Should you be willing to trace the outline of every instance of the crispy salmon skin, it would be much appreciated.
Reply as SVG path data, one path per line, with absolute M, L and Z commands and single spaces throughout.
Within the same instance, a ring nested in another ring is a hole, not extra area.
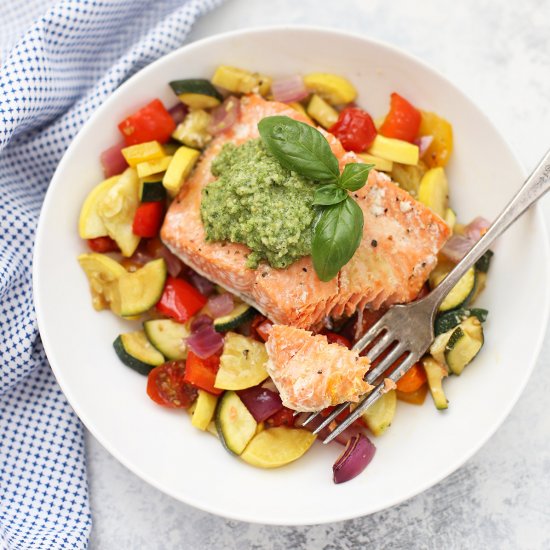
M 356 309 L 368 306 L 374 308 L 408 302 L 415 298 L 437 261 L 437 254 L 449 236 L 449 229 L 443 220 L 396 185 L 384 174 L 372 170 L 366 185 L 353 195 L 364 214 L 364 228 L 362 241 L 353 258 L 332 281 L 322 282 L 317 277 L 309 256 L 295 262 L 286 269 L 275 269 L 264 263 L 256 269 L 248 269 L 245 262 L 250 249 L 242 244 L 206 241 L 200 211 L 202 189 L 215 179 L 210 170 L 213 160 L 227 141 L 239 144 L 259 136 L 257 125 L 262 118 L 274 115 L 283 115 L 312 124 L 308 118 L 284 104 L 265 100 L 257 95 L 242 98 L 239 118 L 234 125 L 216 137 L 203 153 L 195 170 L 169 208 L 160 236 L 172 251 L 195 270 L 239 296 L 277 323 L 307 329 L 319 326 L 327 316 L 339 317 L 352 314 Z M 342 168 L 346 163 L 358 161 L 354 153 L 346 152 L 334 135 L 324 133 Z

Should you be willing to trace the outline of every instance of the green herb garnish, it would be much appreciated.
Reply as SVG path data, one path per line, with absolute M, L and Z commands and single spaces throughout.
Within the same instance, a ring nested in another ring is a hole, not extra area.
M 363 229 L 363 215 L 360 208 L 346 191 L 355 191 L 364 186 L 373 164 L 353 163 L 347 165 L 340 175 L 338 160 L 332 152 L 326 138 L 314 127 L 285 116 L 273 116 L 262 119 L 258 125 L 260 135 L 269 152 L 285 167 L 319 184 L 314 196 L 313 204 L 319 208 L 319 215 L 315 223 L 312 244 L 312 259 L 315 270 L 320 280 L 328 281 L 335 277 L 343 266 L 352 258 L 361 241 Z

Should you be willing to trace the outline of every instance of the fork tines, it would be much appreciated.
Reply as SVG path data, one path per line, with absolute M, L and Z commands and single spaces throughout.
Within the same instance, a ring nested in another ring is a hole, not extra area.
M 366 381 L 371 385 L 377 384 L 355 407 L 351 412 L 324 440 L 325 445 L 330 442 L 361 416 L 366 409 L 370 406 L 384 393 L 388 391 L 383 375 L 392 365 L 397 363 L 396 367 L 386 377 L 394 383 L 402 377 L 419 358 L 418 354 L 412 352 L 407 344 L 397 340 L 389 326 L 387 313 L 366 332 L 364 336 L 356 343 L 353 349 L 361 351 L 370 346 L 367 352 L 367 356 L 372 363 L 384 353 L 386 354 L 375 367 L 366 374 Z M 347 402 L 336 407 L 316 428 L 312 433 L 317 434 L 334 422 L 339 415 L 352 405 Z M 304 426 L 310 423 L 319 416 L 320 411 L 312 414 L 303 422 Z

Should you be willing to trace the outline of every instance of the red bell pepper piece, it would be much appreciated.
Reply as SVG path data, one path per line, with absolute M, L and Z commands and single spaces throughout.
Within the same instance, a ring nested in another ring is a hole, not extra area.
M 421 112 L 417 109 L 405 99 L 396 93 L 391 93 L 390 110 L 379 130 L 380 134 L 386 137 L 398 139 L 411 142 L 417 137 L 419 131 L 421 120 Z
M 120 251 L 120 250 L 117 244 L 114 240 L 107 236 L 88 239 L 88 245 L 91 250 L 95 252 L 101 253 L 112 252 L 116 252 Z
M 215 395 L 221 394 L 223 390 L 214 387 L 217 372 L 219 368 L 220 358 L 218 355 L 213 355 L 205 359 L 199 357 L 189 350 L 187 355 L 185 371 L 184 382 L 188 383 L 196 387 Z
M 160 300 L 156 306 L 157 310 L 181 323 L 185 322 L 202 308 L 207 303 L 207 298 L 200 293 L 197 289 L 183 279 L 168 277 Z
M 422 387 L 427 381 L 427 377 L 424 369 L 421 363 L 417 363 L 411 367 L 409 371 L 398 380 L 396 384 L 399 391 L 407 393 L 416 391 Z
M 159 99 L 155 99 L 150 103 L 125 119 L 117 126 L 124 137 L 127 146 L 143 143 L 156 140 L 162 143 L 168 141 L 176 127 L 176 125 L 172 117 Z
M 163 220 L 164 210 L 164 204 L 161 202 L 147 202 L 139 205 L 136 211 L 133 223 L 132 230 L 134 234 L 144 238 L 152 238 L 158 235 Z
M 354 107 L 347 107 L 341 111 L 337 122 L 328 130 L 339 139 L 345 149 L 349 151 L 361 152 L 368 148 L 374 140 L 377 134 L 376 128 L 372 119 L 369 114 L 361 109 Z

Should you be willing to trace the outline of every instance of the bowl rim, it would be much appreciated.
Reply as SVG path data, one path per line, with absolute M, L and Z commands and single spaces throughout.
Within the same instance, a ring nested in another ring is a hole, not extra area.
M 309 525 L 330 523 L 368 516 L 402 503 L 436 485 L 453 473 L 481 449 L 500 427 L 518 401 L 531 377 L 541 351 L 550 315 L 550 286 L 546 287 L 544 296 L 541 300 L 545 307 L 544 321 L 540 326 L 536 344 L 533 348 L 533 359 L 528 366 L 526 375 L 522 384 L 516 386 L 514 395 L 502 410 L 491 430 L 457 460 L 447 463 L 447 467 L 435 478 L 430 479 L 417 488 L 399 496 L 388 504 L 381 505 L 361 514 L 335 513 L 329 518 L 322 518 L 314 523 L 297 519 L 289 522 L 262 520 L 229 510 L 220 510 L 214 505 L 209 506 L 190 495 L 181 495 L 160 484 L 105 440 L 90 418 L 81 410 L 70 389 L 64 382 L 61 369 L 56 366 L 54 346 L 48 336 L 37 280 L 41 277 L 39 259 L 45 243 L 45 214 L 52 201 L 58 176 L 71 161 L 71 153 L 81 140 L 83 129 L 94 122 L 104 110 L 109 108 L 110 100 L 123 94 L 132 87 L 137 76 L 147 72 L 179 55 L 182 50 L 191 51 L 202 48 L 206 44 L 221 42 L 244 35 L 251 36 L 274 32 L 285 32 L 292 30 L 342 38 L 351 38 L 366 42 L 403 58 L 410 63 L 418 65 L 428 72 L 450 85 L 475 111 L 501 139 L 511 157 L 525 178 L 527 173 L 507 139 L 481 108 L 477 106 L 465 92 L 440 71 L 414 55 L 396 46 L 360 33 L 314 25 L 293 24 L 283 25 L 279 24 L 248 27 L 216 34 L 185 44 L 150 63 L 136 72 L 120 85 L 91 115 L 83 124 L 65 151 L 50 181 L 41 209 L 36 231 L 32 262 L 32 276 L 33 296 L 38 328 L 47 358 L 56 379 L 69 404 L 87 429 L 106 450 L 130 471 L 158 490 L 179 501 L 203 511 L 233 520 L 269 525 Z M 550 245 L 545 223 L 539 203 L 531 209 L 537 228 L 542 232 L 543 249 L 541 253 L 545 274 L 550 275 Z

